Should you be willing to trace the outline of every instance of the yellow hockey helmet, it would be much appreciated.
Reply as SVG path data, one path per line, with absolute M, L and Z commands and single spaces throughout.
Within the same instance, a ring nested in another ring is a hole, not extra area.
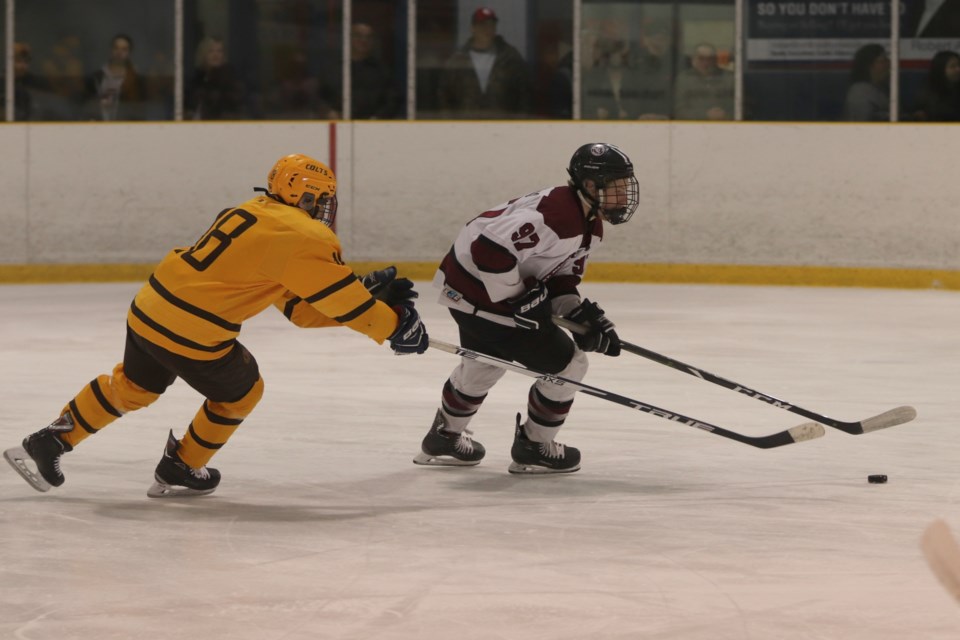
M 328 166 L 321 162 L 303 154 L 290 154 L 278 160 L 268 174 L 267 185 L 268 193 L 285 203 L 305 210 L 310 216 L 321 221 L 328 226 L 332 225 L 336 215 L 337 205 L 336 192 L 337 182 L 335 176 Z

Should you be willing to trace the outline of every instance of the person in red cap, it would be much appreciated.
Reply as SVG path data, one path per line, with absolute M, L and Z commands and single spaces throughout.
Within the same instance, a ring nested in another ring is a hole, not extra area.
M 526 63 L 516 48 L 507 43 L 497 32 L 498 15 L 489 7 L 480 7 L 473 12 L 471 23 L 471 36 L 463 46 L 449 58 L 440 79 L 438 97 L 443 116 L 449 118 L 487 119 L 519 117 L 529 115 L 531 103 L 531 85 L 530 76 Z

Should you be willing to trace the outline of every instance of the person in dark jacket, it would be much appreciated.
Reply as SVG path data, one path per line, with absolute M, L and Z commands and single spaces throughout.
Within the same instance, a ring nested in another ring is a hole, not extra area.
M 370 24 L 358 22 L 351 25 L 350 38 L 351 78 L 351 119 L 394 119 L 400 115 L 400 95 L 390 68 L 380 56 L 376 33 Z M 322 117 L 329 119 L 339 119 L 343 117 L 342 68 L 339 63 L 326 72 L 319 94 Z
M 529 72 L 526 64 L 519 52 L 496 33 L 498 19 L 493 9 L 481 8 L 475 11 L 472 18 L 471 38 L 447 61 L 439 82 L 439 103 L 444 117 L 485 119 L 492 118 L 511 118 L 529 116 L 531 107 L 531 85 Z
M 926 83 L 913 113 L 913 119 L 917 121 L 940 122 L 949 122 L 960 121 L 960 56 L 957 52 L 944 50 L 937 52 L 932 59 Z
M 105 121 L 144 120 L 145 84 L 132 62 L 133 40 L 128 34 L 117 34 L 112 38 L 110 52 L 107 62 L 87 78 L 86 84 L 87 102 L 87 118 Z
M 220 120 L 239 119 L 243 117 L 244 88 L 236 73 L 235 68 L 227 61 L 226 44 L 222 38 L 210 36 L 204 39 L 198 46 L 195 71 L 186 89 L 186 103 L 187 119 L 200 120 Z

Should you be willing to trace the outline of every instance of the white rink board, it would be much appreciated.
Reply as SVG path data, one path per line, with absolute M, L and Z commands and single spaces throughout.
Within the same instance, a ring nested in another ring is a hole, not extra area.
M 730 640 L 840 638 L 847 640 L 953 640 L 960 629 L 960 610 L 926 568 L 918 544 L 925 526 L 938 516 L 960 531 L 956 394 L 960 355 L 954 335 L 960 297 L 952 292 L 839 289 L 587 284 L 583 292 L 601 303 L 626 339 L 838 419 L 858 420 L 901 404 L 913 404 L 920 415 L 914 423 L 857 437 L 831 429 L 819 440 L 763 451 L 589 397 L 578 398 L 560 439 L 583 450 L 583 470 L 563 477 L 527 478 L 507 474 L 514 412 L 523 409 L 530 379 L 509 373 L 491 393 L 473 425 L 489 455 L 474 469 L 417 468 L 410 461 L 432 419 L 443 383 L 457 359 L 440 351 L 400 358 L 347 329 L 299 330 L 271 311 L 246 323 L 241 339 L 257 357 L 267 385 L 265 399 L 215 459 L 225 478 L 214 495 L 188 502 L 149 500 L 144 496 L 170 427 L 180 434 L 200 404 L 197 395 L 179 382 L 149 409 L 129 415 L 64 458 L 65 486 L 43 496 L 3 465 L 0 480 L 0 638 L 104 640 L 169 637 L 293 640 L 356 638 L 487 640 L 491 638 Z M 124 315 L 137 284 L 0 286 L 0 384 L 3 394 L 0 441 L 11 444 L 50 421 L 68 399 L 96 374 L 108 371 L 122 352 Z M 803 419 L 626 353 L 618 359 L 591 356 L 589 383 L 745 433 L 764 434 L 801 423 Z M 456 342 L 455 325 L 420 282 L 424 318 L 433 337 Z M 889 484 L 869 485 L 866 476 L 887 473 Z
M 337 224 L 348 261 L 439 261 L 459 226 L 485 209 L 531 191 L 565 182 L 568 158 L 580 144 L 598 139 L 618 143 L 635 161 L 641 188 L 641 209 L 627 225 L 609 230 L 607 243 L 594 261 L 637 263 L 812 266 L 960 269 L 960 227 L 955 222 L 960 183 L 949 178 L 950 151 L 960 143 L 960 128 L 947 125 L 638 122 L 625 124 L 594 122 L 349 122 L 336 125 L 336 157 L 341 213 Z M 263 186 L 271 163 L 287 152 L 307 152 L 329 162 L 329 122 L 249 122 L 245 123 L 10 124 L 3 128 L 0 185 L 9 196 L 0 212 L 0 264 L 45 263 L 153 263 L 172 247 L 191 243 L 221 209 L 249 198 L 253 186 Z

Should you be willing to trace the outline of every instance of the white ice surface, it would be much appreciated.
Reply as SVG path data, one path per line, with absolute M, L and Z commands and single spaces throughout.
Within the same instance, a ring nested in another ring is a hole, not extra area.
M 960 638 L 960 609 L 928 572 L 918 545 L 922 530 L 937 516 L 958 528 L 958 395 L 960 294 L 936 291 L 592 284 L 583 293 L 601 302 L 626 339 L 823 414 L 854 421 L 902 404 L 914 405 L 920 416 L 912 423 L 856 437 L 831 429 L 820 439 L 766 451 L 581 395 L 559 439 L 582 449 L 583 469 L 567 476 L 518 477 L 507 474 L 514 413 L 524 408 L 530 379 L 511 373 L 492 391 L 473 425 L 488 457 L 475 468 L 423 468 L 410 463 L 439 403 L 440 388 L 457 359 L 440 351 L 400 358 L 348 329 L 299 330 L 271 310 L 245 324 L 241 339 L 257 356 L 267 386 L 263 402 L 214 460 L 225 479 L 214 495 L 189 501 L 151 500 L 145 494 L 170 427 L 180 436 L 199 405 L 199 397 L 179 381 L 154 405 L 117 422 L 63 458 L 67 484 L 46 494 L 36 493 L 4 464 L 0 476 L 0 638 L 25 640 L 171 638 L 251 640 L 364 639 L 472 639 L 929 640 Z M 121 359 L 126 310 L 137 284 L 0 286 L 0 441 L 6 448 L 51 421 L 82 385 Z M 588 383 L 748 434 L 766 434 L 806 420 L 635 356 L 616 359 L 592 356 Z M 423 314 L 432 336 L 457 343 L 455 326 L 424 283 Z M 866 483 L 875 472 L 890 476 L 886 486 Z

